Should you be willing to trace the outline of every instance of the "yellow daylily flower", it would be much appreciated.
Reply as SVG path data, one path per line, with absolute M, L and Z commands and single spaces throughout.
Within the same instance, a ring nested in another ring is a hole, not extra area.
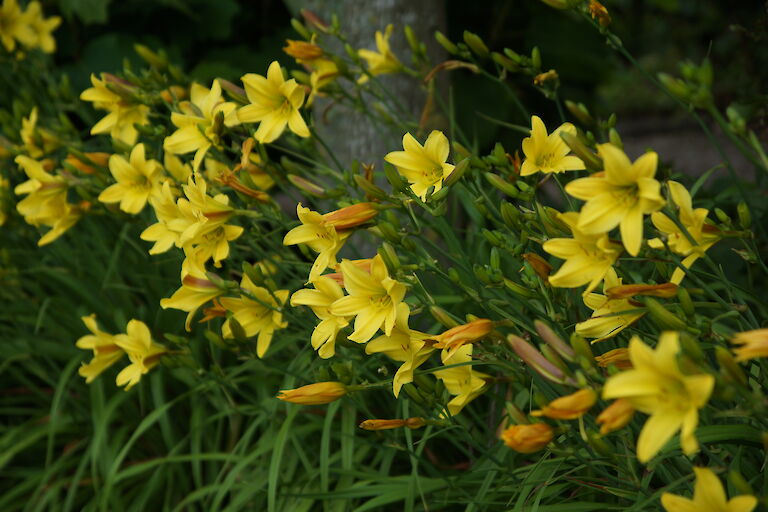
M 531 120 L 532 125 L 531 136 L 523 139 L 522 146 L 525 159 L 522 164 L 520 176 L 528 176 L 538 172 L 549 173 L 561 173 L 567 171 L 586 169 L 583 161 L 577 157 L 569 154 L 571 150 L 565 143 L 559 134 L 564 133 L 576 134 L 576 127 L 570 123 L 564 123 L 553 132 L 548 134 L 544 123 L 539 117 L 534 115 Z
M 120 203 L 120 209 L 126 213 L 135 214 L 139 213 L 145 206 L 150 197 L 161 192 L 162 184 L 165 178 L 162 167 L 159 162 L 153 159 L 147 160 L 145 154 L 145 147 L 143 143 L 135 145 L 130 154 L 129 161 L 120 155 L 112 155 L 109 159 L 109 170 L 117 182 L 103 190 L 98 197 L 101 202 L 108 203 Z
M 368 72 L 373 75 L 396 73 L 403 69 L 403 65 L 391 50 L 389 40 L 394 29 L 394 25 L 388 24 L 383 34 L 380 30 L 375 32 L 375 42 L 378 51 L 363 49 L 358 50 L 358 55 L 367 62 Z M 357 83 L 364 83 L 368 81 L 368 75 L 362 75 Z
M 91 135 L 108 134 L 114 139 L 131 146 L 135 144 L 139 135 L 134 125 L 138 124 L 143 126 L 149 124 L 149 106 L 135 103 L 128 99 L 133 88 L 132 84 L 108 74 L 102 74 L 102 79 L 97 79 L 95 75 L 91 75 L 92 87 L 82 92 L 80 96 L 82 100 L 92 102 L 95 108 L 109 111 L 109 113 L 91 128 Z M 107 83 L 111 84 L 113 88 L 120 90 L 122 94 L 117 93 L 107 87 Z
M 172 112 L 170 121 L 178 128 L 175 132 L 164 139 L 163 148 L 166 152 L 177 154 L 184 154 L 195 151 L 192 168 L 197 171 L 211 146 L 221 147 L 222 142 L 221 138 L 224 126 L 230 127 L 239 124 L 235 109 L 236 105 L 231 102 L 225 102 L 222 98 L 221 87 L 218 80 L 214 80 L 210 89 L 196 83 L 191 85 L 190 94 L 190 101 L 183 101 L 179 103 L 180 112 Z
M 672 181 L 667 182 L 669 193 L 673 202 L 678 208 L 678 218 L 693 240 L 689 239 L 681 230 L 675 222 L 661 212 L 652 213 L 651 219 L 657 229 L 667 237 L 667 244 L 673 252 L 683 257 L 681 264 L 687 269 L 711 247 L 720 239 L 719 230 L 707 220 L 708 210 L 703 208 L 693 209 L 690 193 L 679 183 Z M 678 285 L 685 276 L 685 270 L 678 268 L 673 272 L 670 282 Z M 664 249 L 664 244 L 659 238 L 648 240 L 648 246 L 657 249 Z
M 140 381 L 141 377 L 158 364 L 161 356 L 167 353 L 166 348 L 156 343 L 152 338 L 149 329 L 145 323 L 132 318 L 128 323 L 126 333 L 114 336 L 114 341 L 129 357 L 131 364 L 124 368 L 116 377 L 116 385 L 125 387 L 126 392 Z
M 446 162 L 450 151 L 448 139 L 442 132 L 434 129 L 430 134 L 423 146 L 409 133 L 405 133 L 402 140 L 404 151 L 396 151 L 388 153 L 384 159 L 396 167 L 398 171 L 411 185 L 411 190 L 425 202 L 428 189 L 434 186 L 434 194 L 442 189 L 443 182 L 453 171 L 455 166 Z
M 408 305 L 401 302 L 398 306 L 395 326 L 389 335 L 384 334 L 373 339 L 366 346 L 366 354 L 383 353 L 394 360 L 403 363 L 393 377 L 393 396 L 398 397 L 403 385 L 413 381 L 413 372 L 431 356 L 435 349 L 424 341 L 430 335 L 408 328 L 408 318 L 410 313 Z
M 340 330 L 347 326 L 352 316 L 334 316 L 330 311 L 331 304 L 344 296 L 341 286 L 334 280 L 326 276 L 319 276 L 312 283 L 315 289 L 304 289 L 296 291 L 291 297 L 290 302 L 291 306 L 305 305 L 310 307 L 315 314 L 321 321 L 315 328 L 310 340 L 313 347 L 321 358 L 326 359 L 335 355 L 335 342 Z
M 447 407 L 452 416 L 456 415 L 470 402 L 480 395 L 485 390 L 486 380 L 491 376 L 474 370 L 471 365 L 465 365 L 435 371 L 435 377 L 442 380 L 448 392 L 456 396 L 448 402 Z M 450 360 L 450 365 L 470 362 L 472 359 L 473 345 L 464 345 L 457 350 Z M 446 365 L 448 350 L 442 350 L 441 355 L 442 362 Z
M 270 345 L 275 330 L 287 327 L 287 322 L 283 321 L 280 308 L 288 300 L 289 290 L 278 290 L 274 292 L 274 296 L 265 288 L 257 286 L 244 274 L 240 284 L 241 289 L 245 291 L 250 295 L 241 294 L 239 298 L 223 297 L 218 300 L 224 308 L 233 313 L 232 317 L 238 322 L 243 329 L 247 337 L 252 337 L 258 335 L 257 342 L 257 357 L 263 357 Z M 222 334 L 224 338 L 233 338 L 229 317 L 222 326 Z
M 190 331 L 191 320 L 199 307 L 223 294 L 223 291 L 208 279 L 203 261 L 193 252 L 187 256 L 182 267 L 182 286 L 169 298 L 161 299 L 160 305 L 163 309 L 172 308 L 188 312 L 185 323 L 185 330 Z
M 398 306 L 402 301 L 405 295 L 406 289 L 405 285 L 391 278 L 382 257 L 377 254 L 371 261 L 370 272 L 366 272 L 350 261 L 345 259 L 339 265 L 344 281 L 344 287 L 349 295 L 336 300 L 331 306 L 331 313 L 338 316 L 347 316 L 356 315 L 353 333 L 348 338 L 358 343 L 364 343 L 370 340 L 380 327 L 386 335 L 390 335 L 395 325 Z
M 253 138 L 262 143 L 268 143 L 277 139 L 283 132 L 287 126 L 290 131 L 302 137 L 307 137 L 311 134 L 299 111 L 304 102 L 305 96 L 305 90 L 293 79 L 285 80 L 283 73 L 278 62 L 274 60 L 269 66 L 266 77 L 251 73 L 245 75 L 241 78 L 250 104 L 240 108 L 237 113 L 240 122 L 247 123 L 260 122 L 259 126 Z
M 689 499 L 684 497 L 666 492 L 662 495 L 661 500 L 662 505 L 667 512 L 751 512 L 758 504 L 757 497 L 750 495 L 740 495 L 728 500 L 721 481 L 712 470 L 702 467 L 693 467 L 696 478 L 693 499 Z
M 310 74 L 310 83 L 311 91 L 306 103 L 307 107 L 311 106 L 316 96 L 321 95 L 320 91 L 335 80 L 339 76 L 340 72 L 335 62 L 329 59 L 320 58 L 313 61 L 310 65 L 312 70 Z
M 17 40 L 21 41 L 30 39 L 34 37 L 28 24 L 18 4 L 17 0 L 4 0 L 0 8 L 0 41 L 8 52 L 12 52 L 16 47 Z
M 351 232 L 347 231 L 338 232 L 333 222 L 329 222 L 326 216 L 304 207 L 300 202 L 297 206 L 297 215 L 302 224 L 290 230 L 285 236 L 283 241 L 283 245 L 293 245 L 302 243 L 307 245 L 318 254 L 310 270 L 308 281 L 314 281 L 326 268 L 333 267 L 337 264 L 336 256 Z
M 27 194 L 29 195 L 17 204 L 17 210 L 24 218 L 26 222 L 34 226 L 45 225 L 52 225 L 67 213 L 69 208 L 67 201 L 67 183 L 64 177 L 48 173 L 43 166 L 51 161 L 40 162 L 24 155 L 20 155 L 15 158 L 15 162 L 22 168 L 29 179 L 15 187 L 14 191 L 16 195 Z
M 187 218 L 184 214 L 176 204 L 176 197 L 169 180 L 163 183 L 160 193 L 149 198 L 149 202 L 155 213 L 158 222 L 146 228 L 140 235 L 141 240 L 155 242 L 149 253 L 153 255 L 166 252 L 173 246 L 181 247 L 180 240 L 181 234 L 192 225 L 201 221 L 203 216 L 201 212 L 197 215 L 192 214 Z
M 79 221 L 82 215 L 83 210 L 79 207 L 68 204 L 62 215 L 52 223 L 47 223 L 52 228 L 42 236 L 38 241 L 38 246 L 43 246 L 53 242 L 61 236 Z
M 22 127 L 20 131 L 20 136 L 25 150 L 28 155 L 33 158 L 40 158 L 44 155 L 51 152 L 59 146 L 59 141 L 52 133 L 45 129 L 37 127 L 38 115 L 38 108 L 34 106 L 28 118 L 22 118 Z
M 704 407 L 712 392 L 715 381 L 714 376 L 706 374 L 686 375 L 682 373 L 676 359 L 680 349 L 678 333 L 665 331 L 660 337 L 655 351 L 643 343 L 636 335 L 629 342 L 629 354 L 634 368 L 609 377 L 603 389 L 603 398 L 626 398 L 635 409 L 650 415 L 641 432 L 637 442 L 637 458 L 642 463 L 648 462 L 674 434 L 681 430 L 680 443 L 684 453 L 691 455 L 699 450 L 695 432 L 698 421 L 698 409 Z
M 89 350 L 93 350 L 93 357 L 89 363 L 82 363 L 78 371 L 79 375 L 85 378 L 87 383 L 91 383 L 95 378 L 121 358 L 125 353 L 121 347 L 115 341 L 116 336 L 112 335 L 100 330 L 96 322 L 96 314 L 81 317 L 81 319 L 92 334 L 83 336 L 76 341 L 76 346 L 81 349 Z
M 734 353 L 736 357 L 736 362 L 741 362 L 760 357 L 768 357 L 768 329 L 759 329 L 737 333 L 732 336 L 731 343 L 742 346 L 734 349 Z
M 634 312 L 627 311 L 640 308 L 642 305 L 627 298 L 613 299 L 607 296 L 607 290 L 622 285 L 622 279 L 618 277 L 614 269 L 610 268 L 604 278 L 603 288 L 604 294 L 590 293 L 583 297 L 584 302 L 593 312 L 590 319 L 576 324 L 575 329 L 576 333 L 586 338 L 595 338 L 592 343 L 600 342 L 615 336 L 645 315 L 644 311 Z
M 571 229 L 574 238 L 570 239 L 562 238 L 550 239 L 543 244 L 543 249 L 551 255 L 566 260 L 557 272 L 549 277 L 549 282 L 552 286 L 570 288 L 588 285 L 583 294 L 587 294 L 596 288 L 609 271 L 621 252 L 621 245 L 610 241 L 606 233 L 594 235 L 585 233 L 578 227 L 580 214 L 573 212 L 559 214 L 559 218 Z
M 621 149 L 609 143 L 598 145 L 598 153 L 602 159 L 605 171 L 590 177 L 578 179 L 566 184 L 565 191 L 572 196 L 588 202 L 581 209 L 578 226 L 582 232 L 595 235 L 607 232 L 620 225 L 621 238 L 627 252 L 633 256 L 637 255 L 641 247 L 643 239 L 643 215 L 657 211 L 663 207 L 664 201 L 660 194 L 660 184 L 654 177 L 657 169 L 658 157 L 655 152 L 647 152 L 632 163 Z
M 54 52 L 56 48 L 56 42 L 51 33 L 60 25 L 62 20 L 59 16 L 43 17 L 42 8 L 40 2 L 36 1 L 32 1 L 28 5 L 23 15 L 23 21 L 27 24 L 27 28 L 24 32 L 21 42 L 29 48 L 39 48 L 44 52 L 49 54 Z
M 166 171 L 179 183 L 186 183 L 193 173 L 191 166 L 189 164 L 182 162 L 182 160 L 172 153 L 165 151 L 163 164 Z

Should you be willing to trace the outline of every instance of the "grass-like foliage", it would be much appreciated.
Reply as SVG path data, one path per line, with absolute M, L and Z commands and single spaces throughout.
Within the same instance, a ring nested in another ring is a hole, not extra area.
M 604 116 L 566 96 L 568 76 L 547 67 L 536 47 L 529 54 L 488 47 L 481 36 L 465 31 L 462 43 L 435 36 L 444 53 L 436 61 L 408 26 L 372 30 L 370 49 L 351 47 L 341 24 L 306 11 L 280 59 L 233 82 L 195 83 L 162 52 L 136 45 L 145 67 L 91 76 L 91 88 L 75 92 L 50 61 L 58 17 L 45 17 L 38 2 L 3 1 L 0 14 L 2 80 L 0 166 L 0 511 L 441 511 L 588 512 L 592 511 L 743 512 L 766 509 L 768 323 L 765 185 L 768 163 L 758 126 L 765 109 L 720 105 L 712 92 L 716 77 L 709 61 L 681 63 L 680 76 L 648 74 L 611 30 L 611 13 L 596 0 L 548 0 L 552 16 L 587 25 L 652 85 L 687 111 L 724 158 L 720 166 L 686 177 L 652 148 L 628 156 L 612 115 Z M 460 73 L 495 87 L 516 112 L 476 118 L 503 131 L 506 142 L 480 148 L 470 127 L 458 122 L 450 75 Z M 373 161 L 345 162 L 329 139 L 326 113 L 342 106 L 373 127 L 390 148 Z M 424 108 L 412 113 L 388 86 L 394 74 L 421 92 Z M 551 113 L 531 111 L 519 91 L 540 92 Z M 406 37 L 410 52 L 396 54 L 389 43 L 396 34 Z M 731 162 L 723 140 L 743 156 Z

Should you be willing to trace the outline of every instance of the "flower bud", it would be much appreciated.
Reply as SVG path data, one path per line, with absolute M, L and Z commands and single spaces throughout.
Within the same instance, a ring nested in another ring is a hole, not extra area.
M 459 53 L 459 48 L 444 35 L 440 31 L 436 31 L 434 36 L 437 42 L 449 53 L 454 55 Z
M 509 196 L 515 198 L 519 196 L 519 189 L 513 184 L 507 181 L 500 176 L 496 174 L 488 172 L 484 172 L 484 176 L 490 185 L 504 193 Z
M 747 205 L 744 201 L 740 201 L 737 206 L 737 210 L 739 221 L 741 228 L 745 229 L 749 229 L 751 225 L 751 215 L 749 209 Z
M 331 381 L 311 384 L 294 389 L 288 390 L 281 390 L 277 396 L 277 398 L 283 401 L 304 405 L 318 405 L 333 402 L 346 394 L 347 390 L 346 386 L 340 382 Z
M 577 135 L 563 131 L 561 131 L 560 136 L 566 144 L 584 163 L 587 169 L 594 171 L 602 170 L 603 167 L 602 160 L 585 145 L 584 145 Z
M 491 320 L 485 319 L 478 319 L 469 323 L 459 325 L 448 330 L 437 336 L 428 339 L 434 342 L 434 348 L 447 349 L 451 352 L 455 352 L 460 347 L 466 344 L 475 342 L 483 338 L 492 332 L 494 324 Z
M 747 383 L 747 378 L 743 371 L 739 366 L 730 351 L 729 351 L 724 347 L 718 345 L 715 349 L 715 355 L 720 367 L 730 379 L 734 382 L 745 386 Z
M 645 305 L 649 312 L 651 317 L 658 326 L 663 330 L 687 330 L 687 323 L 668 310 L 660 303 L 653 299 L 649 298 L 645 300 Z
M 295 186 L 302 191 L 310 195 L 318 197 L 325 197 L 327 191 L 322 187 L 304 178 L 294 174 L 287 174 L 287 179 Z
M 633 366 L 629 356 L 629 352 L 627 348 L 616 348 L 594 358 L 600 367 L 606 368 L 610 365 L 614 365 L 618 369 L 623 370 L 632 369 Z
M 576 355 L 574 350 L 569 346 L 545 323 L 539 320 L 535 320 L 534 323 L 535 328 L 540 337 L 562 357 L 569 361 L 573 361 Z
M 515 72 L 519 70 L 519 65 L 511 59 L 498 52 L 492 52 L 491 55 L 492 60 L 501 66 L 506 70 L 510 72 Z
M 385 199 L 389 197 L 386 192 L 374 184 L 363 176 L 359 175 L 354 175 L 354 179 L 357 186 L 365 192 L 367 197 L 378 199 Z
M 552 270 L 552 266 L 538 254 L 532 253 L 524 253 L 522 257 L 532 268 L 537 275 L 546 283 Z
M 671 283 L 664 283 L 655 285 L 635 284 L 621 285 L 609 288 L 605 292 L 606 296 L 611 300 L 618 299 L 623 299 L 639 295 L 666 298 L 670 298 L 677 295 L 678 285 Z
M 518 452 L 528 454 L 541 450 L 552 441 L 554 434 L 552 427 L 544 423 L 536 423 L 527 425 L 514 425 L 504 430 L 501 436 L 505 445 Z
M 532 411 L 531 415 L 536 417 L 545 416 L 552 419 L 576 419 L 584 415 L 595 403 L 597 399 L 597 394 L 591 389 L 582 389 L 574 393 L 555 399 L 540 410 Z
M 531 369 L 543 377 L 554 382 L 562 384 L 566 383 L 570 385 L 575 385 L 575 381 L 570 377 L 566 376 L 564 372 L 547 359 L 535 348 L 529 343 L 520 337 L 513 335 L 508 335 L 507 340 L 511 347 L 524 363 L 528 365 Z
M 411 429 L 417 429 L 423 427 L 426 423 L 424 419 L 419 417 L 414 417 L 406 419 L 369 419 L 362 422 L 359 426 L 361 428 L 372 431 L 393 429 L 403 427 Z
M 566 107 L 572 115 L 582 123 L 587 126 L 592 126 L 595 122 L 594 118 L 592 117 L 587 108 L 583 103 L 576 103 L 567 99 L 565 102 Z
M 480 57 L 487 57 L 489 54 L 489 50 L 483 41 L 479 36 L 475 34 L 465 30 L 463 36 L 464 41 L 467 45 L 474 53 Z
M 451 316 L 442 308 L 433 304 L 429 309 L 429 310 L 433 317 L 444 326 L 450 329 L 459 325 L 457 321 Z
M 378 214 L 379 210 L 375 207 L 375 203 L 366 202 L 362 202 L 324 214 L 323 217 L 327 225 L 335 227 L 336 230 L 344 230 L 359 226 L 371 220 Z
M 460 178 L 464 175 L 469 168 L 470 160 L 469 158 L 464 158 L 457 164 L 454 169 L 448 177 L 444 180 L 443 185 L 444 187 L 448 187 L 458 182 Z
M 604 435 L 624 427 L 630 422 L 635 411 L 629 400 L 621 398 L 616 400 L 601 413 L 596 419 L 597 423 L 601 425 L 600 433 Z

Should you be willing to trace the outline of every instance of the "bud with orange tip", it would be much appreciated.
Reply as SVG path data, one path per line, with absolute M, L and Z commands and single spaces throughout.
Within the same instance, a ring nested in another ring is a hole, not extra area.
M 349 229 L 363 224 L 374 218 L 379 212 L 374 203 L 366 202 L 362 202 L 324 214 L 323 218 L 327 225 L 332 226 L 338 231 Z
M 632 363 L 629 357 L 629 353 L 627 348 L 617 348 L 609 351 L 601 355 L 595 357 L 595 360 L 600 367 L 606 368 L 610 365 L 614 365 L 618 369 L 623 370 L 632 369 L 633 367 Z
M 294 389 L 288 390 L 281 390 L 277 396 L 277 398 L 283 401 L 304 405 L 318 405 L 330 403 L 344 396 L 347 392 L 347 388 L 343 383 L 334 381 L 328 381 L 311 384 Z
M 423 427 L 426 423 L 424 419 L 420 417 L 413 417 L 406 419 L 369 419 L 360 423 L 359 427 L 371 431 L 392 429 L 404 427 L 411 429 L 417 429 Z
M 541 450 L 552 441 L 554 434 L 552 427 L 544 423 L 535 423 L 526 425 L 515 425 L 508 428 L 502 433 L 501 437 L 505 445 L 518 452 L 528 454 Z
M 597 399 L 597 394 L 591 389 L 583 389 L 569 395 L 558 398 L 554 400 L 540 410 L 532 411 L 531 415 L 538 417 L 543 416 L 553 419 L 576 419 L 584 415 L 595 403 Z
M 600 414 L 597 418 L 597 423 L 601 425 L 600 433 L 603 435 L 619 429 L 627 425 L 631 420 L 635 410 L 627 399 L 617 399 Z

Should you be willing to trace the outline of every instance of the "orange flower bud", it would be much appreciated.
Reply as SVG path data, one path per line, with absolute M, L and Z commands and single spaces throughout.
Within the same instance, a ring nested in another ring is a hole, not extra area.
M 65 163 L 69 164 L 85 174 L 94 174 L 96 170 L 93 165 L 105 168 L 108 166 L 108 162 L 110 155 L 109 153 L 99 152 L 91 152 L 87 153 L 83 153 L 83 158 L 72 154 L 67 155 L 65 159 Z
M 176 85 L 174 85 L 160 92 L 161 98 L 168 103 L 172 103 L 175 101 L 180 101 L 186 99 L 188 95 L 188 92 L 186 88 Z
M 548 278 L 552 270 L 552 266 L 545 260 L 537 254 L 533 253 L 526 253 L 522 255 L 523 259 L 530 264 L 534 271 L 540 278 L 546 282 L 548 282 Z
M 621 399 L 616 400 L 601 413 L 597 418 L 597 423 L 601 425 L 600 433 L 605 434 L 619 429 L 628 424 L 631 420 L 635 410 L 627 399 Z
M 310 61 L 318 58 L 323 55 L 323 50 L 317 45 L 309 42 L 286 39 L 287 45 L 283 49 L 284 52 L 290 56 L 298 60 Z
M 424 419 L 419 417 L 413 417 L 406 419 L 372 419 L 366 420 L 360 423 L 359 427 L 370 431 L 393 429 L 402 427 L 406 427 L 412 429 L 417 429 L 423 427 L 425 423 Z
M 544 416 L 554 419 L 576 419 L 584 415 L 595 403 L 597 399 L 597 394 L 591 389 L 583 389 L 569 395 L 555 399 L 540 410 L 532 411 L 531 415 L 539 417 Z
M 281 390 L 277 396 L 278 399 L 288 402 L 304 405 L 318 405 L 333 402 L 346 394 L 347 390 L 346 386 L 340 382 L 329 381 L 316 383 L 289 390 Z
M 606 296 L 610 299 L 622 299 L 631 297 L 637 295 L 651 296 L 665 298 L 670 298 L 676 296 L 678 288 L 677 284 L 669 283 L 665 283 L 656 285 L 636 284 L 632 284 L 615 286 L 610 288 L 605 291 Z
M 433 348 L 447 348 L 450 350 L 454 350 L 468 343 L 472 343 L 481 339 L 489 334 L 493 330 L 494 324 L 491 320 L 485 319 L 480 319 L 454 327 L 446 331 L 439 335 L 429 339 L 435 342 Z
M 557 72 L 553 69 L 543 73 L 541 73 L 535 76 L 533 81 L 534 85 L 540 86 L 544 84 L 545 82 L 549 81 L 558 80 L 559 76 Z
M 533 453 L 542 449 L 551 442 L 554 436 L 552 427 L 544 423 L 535 423 L 527 425 L 515 425 L 508 428 L 501 435 L 503 442 L 510 448 L 521 453 Z
M 596 0 L 590 0 L 589 6 L 589 10 L 592 18 L 597 20 L 600 25 L 604 27 L 611 23 L 611 18 L 607 10 L 601 3 Z
M 594 357 L 599 366 L 605 368 L 612 364 L 621 370 L 625 370 L 633 368 L 629 355 L 628 349 L 624 348 L 617 348 L 609 351 L 601 355 Z
M 322 31 L 327 33 L 330 28 L 327 23 L 322 20 L 313 12 L 307 9 L 301 9 L 300 13 L 307 23 L 311 24 L 316 28 Z
M 358 226 L 367 222 L 372 219 L 379 213 L 374 203 L 367 202 L 363 202 L 324 214 L 323 217 L 328 226 L 334 226 L 337 231 L 348 229 Z
M 734 334 L 731 343 L 743 345 L 733 350 L 736 357 L 736 361 L 740 362 L 759 357 L 768 357 L 768 329 L 758 329 Z

